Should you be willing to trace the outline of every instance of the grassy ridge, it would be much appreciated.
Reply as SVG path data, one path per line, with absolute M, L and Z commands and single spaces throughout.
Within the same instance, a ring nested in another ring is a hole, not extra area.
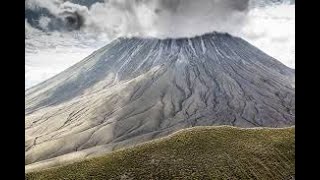
M 290 179 L 294 176 L 295 166 L 295 152 L 294 127 L 282 129 L 243 129 L 226 126 L 219 127 L 199 127 L 183 130 L 168 137 L 140 145 L 135 147 L 117 151 L 107 155 L 71 164 L 64 166 L 26 174 L 26 179 L 75 179 L 79 180 L 84 179 L 167 179 L 226 179 L 230 180 L 235 179 Z

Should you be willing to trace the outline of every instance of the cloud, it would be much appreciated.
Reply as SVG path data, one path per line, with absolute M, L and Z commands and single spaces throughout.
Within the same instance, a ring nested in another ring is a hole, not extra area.
M 63 23 L 56 23 L 56 26 L 68 26 L 67 17 L 78 15 L 83 21 L 81 30 L 88 33 L 104 34 L 111 38 L 122 36 L 138 35 L 143 36 L 168 37 L 178 37 L 192 36 L 214 31 L 234 32 L 237 27 L 241 25 L 245 18 L 248 11 L 249 4 L 249 0 L 158 0 L 107 0 L 103 3 L 98 2 L 88 7 L 61 0 L 26 0 L 26 8 L 34 10 L 45 9 L 49 12 L 45 15 L 50 17 L 53 22 L 58 20 Z M 51 23 L 46 20 L 48 26 Z M 68 12 L 68 16 L 65 16 L 66 12 Z M 80 19 L 75 18 L 75 22 Z
M 282 4 L 264 7 L 258 7 L 253 9 L 249 12 L 247 17 L 247 21 L 237 35 L 245 39 L 256 46 L 261 49 L 268 54 L 279 60 L 286 65 L 292 68 L 295 68 L 295 5 L 288 3 Z
M 295 37 L 294 26 L 294 1 L 290 0 L 200 0 L 107 0 L 93 0 L 89 1 L 77 0 L 26 0 L 26 21 L 25 25 L 26 41 L 26 56 L 29 70 L 26 74 L 26 81 L 30 81 L 28 87 L 52 76 L 78 61 L 95 50 L 120 36 L 149 36 L 161 38 L 172 37 L 188 37 L 214 31 L 226 32 L 243 38 L 290 67 L 294 68 Z M 42 75 L 38 72 L 51 72 Z M 54 67 L 49 67 L 51 64 L 58 64 Z M 43 61 L 40 66 L 39 61 Z

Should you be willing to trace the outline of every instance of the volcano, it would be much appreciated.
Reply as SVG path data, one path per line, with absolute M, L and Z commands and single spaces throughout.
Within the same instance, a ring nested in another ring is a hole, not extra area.
M 281 63 L 242 39 L 225 33 L 214 32 L 191 38 L 163 39 L 133 37 L 117 39 L 61 73 L 46 81 L 25 91 L 25 102 L 26 164 L 30 169 L 44 165 L 48 166 L 64 161 L 91 156 L 144 142 L 170 134 L 178 130 L 195 126 L 205 126 L 228 125 L 247 128 L 252 127 L 287 127 L 295 124 L 295 72 Z

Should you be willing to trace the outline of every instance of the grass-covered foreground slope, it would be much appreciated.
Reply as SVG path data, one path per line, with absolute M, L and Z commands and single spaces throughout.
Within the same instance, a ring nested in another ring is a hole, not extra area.
M 71 164 L 64 166 L 26 174 L 26 179 L 86 179 L 163 179 L 270 179 L 291 179 L 295 173 L 295 137 L 294 128 L 276 129 L 261 128 L 257 129 L 242 129 L 233 127 L 224 126 L 220 127 L 199 127 L 183 130 L 168 137 L 157 140 L 131 148 L 117 151 L 107 155 Z

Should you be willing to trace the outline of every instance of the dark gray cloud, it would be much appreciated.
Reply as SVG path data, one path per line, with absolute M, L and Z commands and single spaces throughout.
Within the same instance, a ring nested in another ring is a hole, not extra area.
M 176 29 L 180 35 L 196 34 L 215 30 L 226 31 L 231 31 L 231 24 L 235 26 L 241 24 L 245 13 L 250 8 L 255 7 L 268 6 L 274 4 L 282 4 L 280 3 L 294 4 L 295 0 L 26 0 L 26 18 L 28 23 L 37 28 L 44 29 L 39 24 L 40 18 L 45 17 L 50 19 L 47 30 L 77 30 L 84 28 L 95 33 L 101 31 L 110 35 L 122 33 L 120 35 L 132 34 L 145 35 L 151 34 L 155 35 L 156 30 L 150 27 L 160 28 L 158 34 L 173 36 L 172 29 Z M 112 19 L 111 21 L 112 16 L 119 20 L 116 24 Z M 106 16 L 105 21 L 99 20 L 94 20 L 95 18 L 100 19 Z M 65 16 L 66 10 L 70 16 Z M 186 33 L 187 28 L 191 33 Z M 70 24 L 70 20 L 75 23 Z M 190 24 L 194 24 L 198 27 L 193 26 Z M 124 29 L 119 29 L 121 27 Z
M 26 18 L 28 23 L 37 28 L 46 29 L 39 25 L 40 19 L 45 16 L 50 19 L 47 30 L 83 30 L 87 32 L 98 33 L 106 33 L 111 39 L 113 36 L 126 35 L 157 36 L 163 37 L 190 36 L 213 31 L 230 31 L 242 23 L 249 6 L 249 0 L 151 0 L 105 0 L 104 2 L 93 0 L 87 2 L 79 0 L 70 1 L 58 0 L 26 0 Z

